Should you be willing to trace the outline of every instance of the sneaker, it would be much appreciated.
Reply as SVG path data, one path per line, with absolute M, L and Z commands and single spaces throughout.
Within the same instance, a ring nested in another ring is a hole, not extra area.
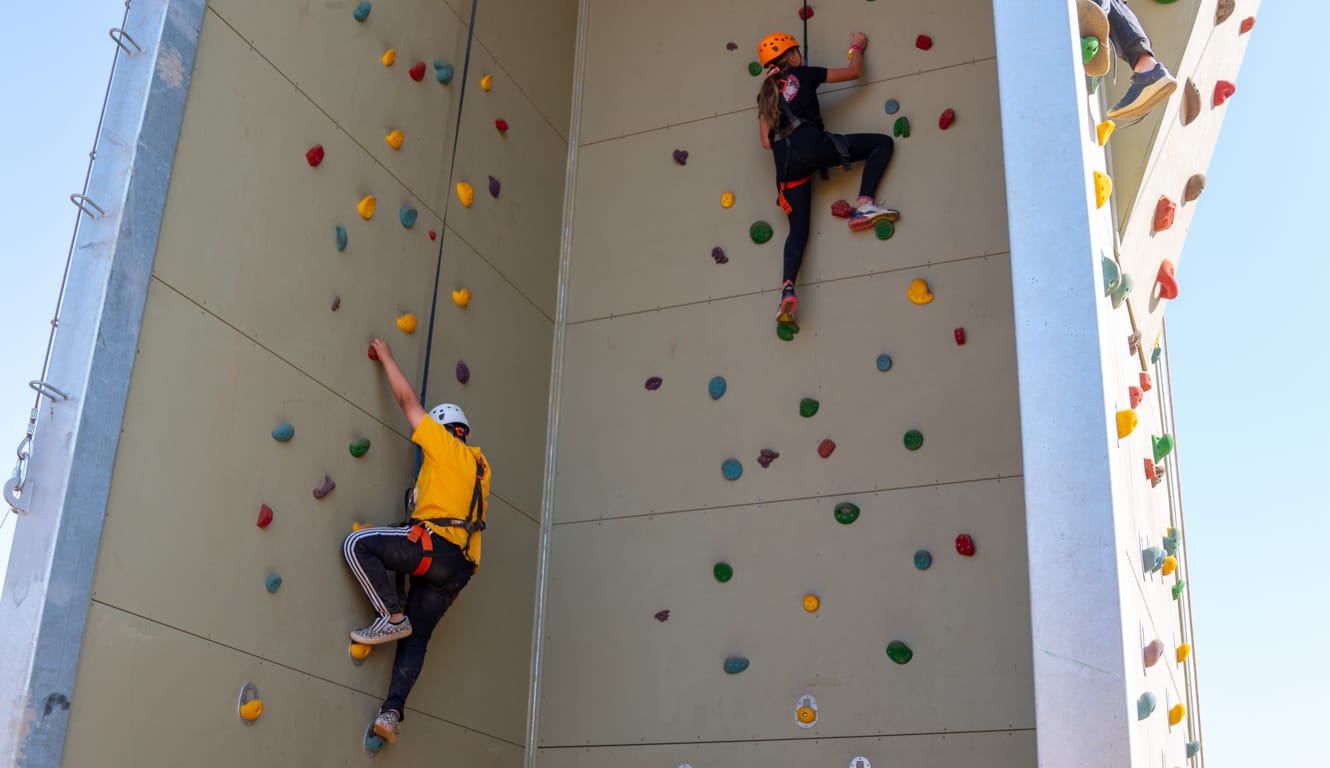
M 900 219 L 900 211 L 880 206 L 874 202 L 857 207 L 853 210 L 848 223 L 849 228 L 854 231 L 860 231 L 872 228 L 878 219 L 885 219 L 894 223 Z
M 373 730 L 375 734 L 383 738 L 389 744 L 395 743 L 395 741 L 400 732 L 399 724 L 400 720 L 399 714 L 393 710 L 385 710 L 380 712 L 374 721 L 373 726 Z
M 368 627 L 354 629 L 349 635 L 354 642 L 370 645 L 375 645 L 387 643 L 405 638 L 411 635 L 412 629 L 409 618 L 404 617 L 401 623 L 392 624 L 386 616 L 380 616 Z
M 1177 81 L 1169 73 L 1162 63 L 1157 63 L 1153 69 L 1143 73 L 1133 73 L 1130 86 L 1122 98 L 1107 114 L 1108 119 L 1130 119 L 1145 116 L 1177 89 Z
M 782 289 L 780 305 L 778 316 L 778 322 L 786 323 L 793 322 L 794 313 L 798 306 L 799 300 L 796 294 L 792 281 L 786 281 Z

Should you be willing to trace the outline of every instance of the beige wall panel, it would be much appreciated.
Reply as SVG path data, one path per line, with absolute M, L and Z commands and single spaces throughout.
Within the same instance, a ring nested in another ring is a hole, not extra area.
M 737 742 L 704 744 L 552 749 L 539 750 L 539 765 L 543 768 L 621 768 L 625 766 L 660 766 L 667 768 L 686 763 L 695 767 L 720 766 L 727 768 L 845 768 L 855 757 L 866 756 L 874 768 L 909 765 L 961 768 L 1032 768 L 1037 764 L 1033 731 L 1016 731 L 979 734 L 949 734 L 937 736 L 906 736 L 831 740 L 807 739 L 792 741 L 741 743 Z
M 347 631 L 371 619 L 369 605 L 342 558 L 341 543 L 354 521 L 391 525 L 402 518 L 401 493 L 413 480 L 415 457 L 399 415 L 388 428 L 155 281 L 150 291 L 94 584 L 94 599 L 145 618 L 339 684 L 380 694 L 386 691 L 391 652 L 376 654 L 364 668 L 355 669 L 347 656 Z M 537 526 L 503 502 L 492 498 L 484 568 L 431 642 L 430 660 L 411 704 L 435 715 L 517 743 L 523 740 Z M 284 420 L 295 424 L 296 438 L 285 444 L 274 441 L 268 431 Z M 346 444 L 362 435 L 372 439 L 371 452 L 360 460 L 350 456 Z M 338 483 L 335 491 L 320 502 L 310 494 L 327 473 Z M 275 522 L 265 531 L 254 526 L 262 502 L 275 509 Z M 276 595 L 264 591 L 264 578 L 275 572 L 285 580 Z M 366 359 L 364 366 L 388 401 L 387 388 Z M 459 690 L 477 692 L 475 698 L 454 696 Z
M 494 493 L 535 521 L 539 516 L 544 467 L 550 360 L 553 323 L 539 309 L 517 293 L 505 278 L 450 231 L 446 231 L 432 362 L 427 393 L 427 408 L 438 402 L 455 401 L 463 407 L 473 427 L 473 442 L 483 448 L 494 467 Z M 451 291 L 464 288 L 473 292 L 470 306 L 460 309 L 452 300 Z M 456 379 L 457 361 L 466 361 L 472 377 L 465 386 Z
M 566 141 L 570 125 L 571 97 L 578 22 L 578 0 L 480 0 L 476 30 L 477 40 L 499 64 L 500 69 L 536 107 L 550 127 Z M 463 17 L 469 17 L 469 3 L 451 0 Z M 503 83 L 497 71 L 494 77 Z
M 696 0 L 670 3 L 667 8 L 640 0 L 591 0 L 588 19 L 585 91 L 582 115 L 582 142 L 590 143 L 752 108 L 759 80 L 749 75 L 746 64 L 756 59 L 756 43 L 767 33 L 782 31 L 802 37 L 802 24 L 796 15 L 797 5 L 746 0 L 724 3 Z M 878 81 L 991 57 L 994 53 L 991 4 L 985 0 L 941 0 L 929 3 L 819 4 L 808 26 L 814 65 L 843 67 L 850 31 L 863 31 L 871 38 L 866 60 L 868 81 Z M 930 34 L 936 43 L 930 52 L 917 49 L 913 42 L 920 33 Z M 735 52 L 725 50 L 731 40 L 739 46 Z
M 174 768 L 178 766 L 287 766 L 299 768 L 364 765 L 368 757 L 362 746 L 363 733 L 379 702 L 379 698 L 197 637 L 94 602 L 90 612 L 63 763 L 72 768 Z M 411 766 L 433 764 L 441 753 L 469 768 L 516 768 L 522 764 L 522 747 L 441 719 L 410 712 L 398 744 L 380 754 L 374 765 Z M 244 726 L 236 715 L 236 701 L 245 682 L 254 682 L 264 700 L 264 714 L 252 727 Z
M 571 321 L 736 295 L 780 286 L 782 250 L 789 226 L 775 200 L 775 171 L 771 153 L 759 145 L 755 110 L 749 110 L 584 147 L 580 152 L 573 255 L 570 265 L 569 308 Z M 799 278 L 806 283 L 1006 251 L 1008 243 L 995 63 L 991 59 L 868 86 L 823 93 L 823 110 L 832 131 L 891 133 L 895 117 L 884 113 L 885 100 L 895 97 L 911 121 L 912 137 L 897 140 L 895 152 L 878 197 L 903 211 L 893 239 L 880 242 L 872 232 L 852 233 L 844 220 L 829 215 L 832 202 L 856 196 L 863 164 L 848 173 L 833 169 L 829 183 L 814 179 L 813 229 Z M 749 225 L 760 218 L 772 224 L 776 234 L 767 244 L 754 245 L 748 235 Z M 959 117 L 948 131 L 938 130 L 937 117 L 950 106 Z M 710 257 L 712 247 L 723 246 L 731 261 L 717 266 Z M 687 165 L 679 168 L 670 155 L 675 147 L 690 151 Z M 722 192 L 733 191 L 737 203 L 726 211 L 718 203 Z
M 1012 479 L 925 487 L 847 497 L 864 510 L 858 521 L 846 527 L 833 520 L 832 500 L 806 500 L 556 526 L 552 543 L 540 746 L 816 738 L 1032 728 L 1033 711 L 1022 482 Z M 795 726 L 796 701 L 803 693 L 816 696 L 821 720 L 811 731 Z M 897 666 L 883 652 L 892 639 L 904 640 L 916 653 L 909 665 Z M 747 656 L 753 665 L 739 676 L 724 675 L 721 662 L 729 655 Z M 979 554 L 969 559 L 954 552 L 956 534 L 972 534 Z M 715 582 L 711 568 L 716 561 L 730 562 L 736 575 L 728 584 Z M 922 573 L 912 564 L 914 551 L 930 549 L 934 565 Z M 800 601 L 808 591 L 820 595 L 820 611 L 806 614 Z M 652 619 L 663 608 L 672 612 L 665 624 Z
M 211 0 L 203 37 L 205 46 L 222 21 L 258 51 L 268 67 L 277 69 L 334 124 L 292 125 L 274 119 L 254 128 L 254 142 L 272 139 L 263 133 L 276 128 L 294 133 L 274 167 L 295 169 L 304 151 L 313 144 L 323 142 L 330 154 L 321 170 L 363 163 L 365 151 L 434 211 L 440 211 L 447 191 L 447 175 L 466 38 L 466 27 L 446 5 L 435 0 L 397 0 L 374 3 L 370 17 L 362 25 L 351 16 L 358 0 L 333 0 L 328 2 L 251 0 Z M 431 63 L 438 58 L 452 63 L 458 75 L 450 86 L 437 83 Z M 335 152 L 328 142 L 332 133 L 347 132 L 361 151 L 353 155 L 348 147 Z M 395 152 L 383 140 L 395 128 L 406 134 L 403 148 Z M 221 62 L 219 76 L 250 86 L 252 81 Z M 427 64 L 425 80 L 415 83 L 407 73 L 417 60 Z M 394 67 L 384 67 L 379 58 L 390 47 L 398 53 Z M 200 72 L 214 66 L 201 48 L 197 68 Z M 286 83 L 285 99 L 294 96 Z M 191 96 L 201 91 L 195 84 Z
M 576 325 L 568 332 L 559 441 L 560 461 L 556 492 L 556 520 L 563 522 L 984 478 L 1020 474 L 1021 467 L 1009 266 L 1005 256 L 980 258 L 824 284 L 804 291 L 803 330 L 793 343 L 780 342 L 774 331 L 774 298 L 762 295 Z M 927 278 L 936 299 L 922 308 L 908 302 L 905 291 L 913 278 Z M 732 456 L 744 462 L 744 476 L 734 483 L 722 478 L 721 463 Z M 926 439 L 921 451 L 909 452 L 901 444 L 905 431 L 920 428 Z M 821 401 L 821 411 L 810 420 L 799 417 L 799 400 L 807 395 Z M 709 379 L 724 375 L 730 391 L 715 402 L 706 394 Z M 763 447 L 783 454 L 765 471 L 754 462 Z M 815 448 L 826 437 L 839 445 L 829 460 L 820 459 Z M 891 354 L 895 365 L 884 374 L 874 367 L 879 353 Z M 643 381 L 656 374 L 665 380 L 658 392 L 645 391 Z M 964 326 L 968 343 L 955 345 L 953 328 Z

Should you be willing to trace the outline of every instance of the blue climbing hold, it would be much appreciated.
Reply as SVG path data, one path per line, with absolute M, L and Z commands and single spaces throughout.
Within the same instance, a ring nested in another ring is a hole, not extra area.
M 433 60 L 433 65 L 436 71 L 436 80 L 444 85 L 450 83 L 454 75 L 454 71 L 453 66 L 439 59 Z
M 1156 696 L 1151 692 L 1147 691 L 1140 696 L 1137 703 L 1137 714 L 1138 720 L 1145 720 L 1155 711 L 1157 704 Z
M 731 458 L 724 461 L 722 465 L 722 473 L 727 480 L 733 481 L 738 479 L 743 474 L 743 468 L 741 463 L 736 459 Z
M 1144 571 L 1151 572 L 1156 572 L 1162 568 L 1165 558 L 1165 554 L 1162 548 L 1156 546 L 1152 546 L 1142 550 L 1142 566 Z
M 891 357 L 885 353 L 878 356 L 876 362 L 876 366 L 879 371 L 885 372 L 891 369 L 893 361 Z
M 1185 743 L 1185 754 L 1187 759 L 1193 758 L 1200 750 L 1201 745 L 1199 741 L 1190 741 Z
M 732 675 L 738 674 L 744 671 L 749 667 L 750 663 L 747 658 L 738 656 L 732 656 L 726 658 L 723 665 L 724 673 Z
M 269 593 L 276 593 L 280 588 L 282 584 L 282 578 L 278 575 L 270 575 L 265 580 L 265 587 Z
M 899 109 L 899 104 L 897 100 L 893 98 L 894 99 L 888 99 L 885 104 L 885 110 L 887 114 L 896 114 Z
M 930 552 L 924 549 L 920 549 L 914 553 L 913 559 L 915 567 L 921 571 L 927 570 L 931 565 L 932 561 L 932 557 Z
M 727 382 L 722 376 L 715 376 L 709 381 L 708 390 L 710 396 L 714 401 L 719 399 L 727 392 Z
M 376 753 L 382 750 L 386 745 L 386 740 L 376 734 L 371 734 L 366 737 L 365 742 L 365 749 L 372 753 Z
M 281 442 L 288 442 L 294 437 L 295 431 L 293 425 L 289 423 L 283 423 L 274 429 L 271 434 L 274 440 Z
M 345 250 L 348 244 L 348 234 L 346 229 L 340 225 L 336 225 L 336 243 L 337 249 L 340 253 Z
M 418 211 L 413 207 L 408 205 L 400 208 L 399 213 L 399 218 L 403 226 L 408 229 L 414 226 L 418 217 Z
M 367 0 L 361 0 L 353 12 L 354 18 L 359 22 L 363 22 L 367 19 L 371 12 L 371 3 Z

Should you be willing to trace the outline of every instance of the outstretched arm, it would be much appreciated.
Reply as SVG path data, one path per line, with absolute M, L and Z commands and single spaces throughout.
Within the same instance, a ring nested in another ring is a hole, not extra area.
M 863 50 L 867 45 L 867 37 L 862 33 L 857 32 L 850 35 L 850 65 L 843 68 L 828 69 L 827 76 L 827 82 L 832 83 L 849 81 L 857 79 L 862 76 L 863 64 Z
M 390 347 L 384 340 L 376 338 L 372 342 L 372 347 L 382 365 L 394 397 L 407 419 L 413 431 L 417 428 L 426 414 L 413 387 L 408 381 L 393 357 Z

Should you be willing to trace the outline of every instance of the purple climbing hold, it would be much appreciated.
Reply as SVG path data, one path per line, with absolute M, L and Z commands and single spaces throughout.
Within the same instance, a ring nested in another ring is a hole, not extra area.
M 492 197 L 497 199 L 500 193 L 501 185 L 498 179 L 492 176 L 488 176 L 488 190 Z
M 658 621 L 663 623 L 667 621 L 670 617 L 670 610 L 663 610 L 654 614 L 654 618 Z
M 674 161 L 681 166 L 686 165 L 689 155 L 689 153 L 685 150 L 675 149 L 672 154 Z
M 471 376 L 469 368 L 465 362 L 461 360 L 459 360 L 456 367 L 456 377 L 459 383 L 464 384 L 468 383 Z
M 324 482 L 320 487 L 313 489 L 313 496 L 317 499 L 323 499 L 335 489 L 336 485 L 331 476 L 325 475 Z
M 727 43 L 726 47 L 727 51 L 734 51 L 738 49 L 737 43 L 731 41 Z
M 767 448 L 762 448 L 756 462 L 763 468 L 768 468 L 772 461 L 773 461 L 781 455 L 777 452 Z
M 661 386 L 663 382 L 662 378 L 658 376 L 652 376 L 645 381 L 644 386 L 646 390 L 653 391 L 658 390 Z
M 726 264 L 729 260 L 723 249 L 717 246 L 712 249 L 711 255 L 716 264 Z

